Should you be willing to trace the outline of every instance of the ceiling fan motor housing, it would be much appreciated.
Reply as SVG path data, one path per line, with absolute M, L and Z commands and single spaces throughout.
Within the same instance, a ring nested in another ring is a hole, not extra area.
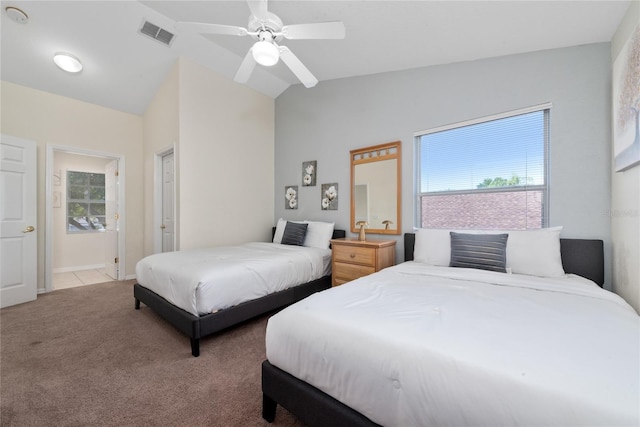
M 258 31 L 258 35 L 256 36 L 259 41 L 264 41 L 271 42 L 275 40 L 276 38 L 273 33 L 269 30 L 265 30 L 260 30 Z
M 267 12 L 267 19 L 259 19 L 252 15 L 249 16 L 248 30 L 253 33 L 257 33 L 256 39 L 260 41 L 279 41 L 282 39 L 282 35 L 276 35 L 282 32 L 281 31 L 283 24 L 282 20 L 277 16 L 271 12 Z M 270 34 L 262 34 L 266 32 Z

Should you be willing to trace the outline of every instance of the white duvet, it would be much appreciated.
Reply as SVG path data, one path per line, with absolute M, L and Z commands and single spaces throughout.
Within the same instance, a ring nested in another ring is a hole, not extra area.
M 430 267 L 414 262 L 407 262 L 335 288 L 311 296 L 289 307 L 269 319 L 266 336 L 267 358 L 272 364 L 311 384 L 384 426 L 573 426 L 577 425 L 636 426 L 640 425 L 640 318 L 632 308 L 616 295 L 583 278 L 572 276 L 551 279 L 457 268 Z
M 207 314 L 320 278 L 330 273 L 331 250 L 326 249 L 258 242 L 253 242 L 236 246 L 210 248 L 155 254 L 142 259 L 136 266 L 136 277 L 139 284 L 153 291 L 173 304 L 194 315 Z

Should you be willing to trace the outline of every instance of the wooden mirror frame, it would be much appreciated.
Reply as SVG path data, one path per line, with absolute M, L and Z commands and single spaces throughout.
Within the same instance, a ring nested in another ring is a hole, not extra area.
M 355 174 L 356 170 L 356 166 L 380 161 L 391 160 L 396 160 L 396 184 L 397 182 L 396 194 L 392 196 L 396 198 L 396 222 L 393 229 L 377 228 L 365 228 L 367 234 L 381 234 L 400 235 L 402 230 L 401 223 L 402 214 L 401 209 L 401 141 L 395 141 L 393 142 L 367 147 L 350 151 L 351 175 L 351 206 L 350 219 L 351 231 L 355 233 L 360 232 L 360 227 L 356 225 L 356 211 L 355 192 L 356 178 Z

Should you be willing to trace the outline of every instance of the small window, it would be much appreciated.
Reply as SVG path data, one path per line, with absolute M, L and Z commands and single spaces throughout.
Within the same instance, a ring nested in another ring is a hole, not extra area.
M 422 228 L 489 229 L 531 229 L 547 226 L 548 202 L 547 158 L 549 134 L 549 107 L 545 106 L 449 126 L 416 134 L 417 182 L 417 225 Z
M 106 225 L 105 216 L 105 174 L 73 171 L 67 171 L 67 227 L 69 233 L 84 232 L 96 232 L 103 231 Z

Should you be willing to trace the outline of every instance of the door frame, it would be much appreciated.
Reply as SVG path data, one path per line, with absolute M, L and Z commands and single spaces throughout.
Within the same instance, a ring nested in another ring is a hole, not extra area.
M 99 157 L 112 160 L 117 160 L 118 164 L 118 190 L 116 195 L 119 208 L 118 243 L 118 255 L 119 259 L 118 280 L 125 280 L 126 257 L 125 238 L 126 233 L 125 180 L 125 157 L 121 155 L 111 153 L 66 146 L 46 144 L 46 156 L 45 175 L 46 179 L 45 196 L 45 265 L 44 278 L 45 285 L 44 292 L 49 292 L 53 290 L 53 183 L 52 178 L 54 170 L 54 156 L 55 152 L 60 152 L 72 154 Z
M 177 238 L 178 232 L 178 227 L 177 188 L 178 175 L 176 166 L 177 162 L 177 154 L 175 148 L 175 144 L 170 145 L 155 152 L 154 163 L 154 193 L 153 202 L 153 249 L 154 253 L 162 253 L 162 229 L 160 228 L 162 224 L 162 212 L 163 208 L 162 203 L 163 185 L 163 157 L 169 154 L 173 154 L 174 158 L 174 191 L 173 189 L 174 202 L 173 206 L 174 212 L 174 232 L 173 236 L 174 250 L 179 250 L 177 242 L 180 240 Z

